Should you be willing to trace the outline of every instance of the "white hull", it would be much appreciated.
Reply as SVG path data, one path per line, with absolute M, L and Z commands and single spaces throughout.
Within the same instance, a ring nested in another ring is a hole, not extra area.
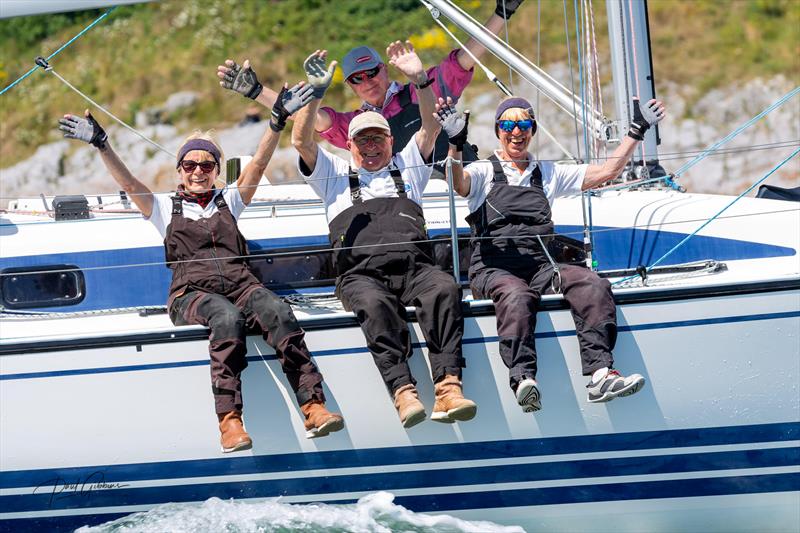
M 273 353 L 260 337 L 248 338 L 250 364 L 243 377 L 246 428 L 255 442 L 252 450 L 225 455 L 220 452 L 211 392 L 205 329 L 197 327 L 173 328 L 165 314 L 142 316 L 132 313 L 27 318 L 0 316 L 0 531 L 44 529 L 101 522 L 167 502 L 198 502 L 212 497 L 246 499 L 280 498 L 285 502 L 351 502 L 381 489 L 396 494 L 395 502 L 411 509 L 522 526 L 531 531 L 584 529 L 608 516 L 616 530 L 797 530 L 800 526 L 800 288 L 797 230 L 765 234 L 752 224 L 727 219 L 703 232 L 708 239 L 739 239 L 792 252 L 767 258 L 745 257 L 728 261 L 727 272 L 653 281 L 653 286 L 617 289 L 619 333 L 615 356 L 618 369 L 644 374 L 648 385 L 636 395 L 606 404 L 587 404 L 573 322 L 560 297 L 546 296 L 536 330 L 543 411 L 525 415 L 515 403 L 497 348 L 495 321 L 490 302 L 471 301 L 464 335 L 465 393 L 480 405 L 474 421 L 449 425 L 428 421 L 406 431 L 401 425 L 353 317 L 331 301 L 297 307 L 310 349 L 323 375 L 330 408 L 345 415 L 345 430 L 318 440 L 306 440 L 301 415 Z M 675 222 L 698 217 L 680 210 L 698 204 L 722 205 L 724 198 L 642 192 L 647 201 L 622 213 L 623 198 L 595 216 L 607 227 L 657 221 L 656 230 L 688 233 L 701 223 Z M 4 232 L 3 258 L 22 262 L 24 243 L 34 266 L 46 251 L 35 248 L 35 232 L 65 232 L 48 253 L 76 253 L 81 249 L 109 249 L 95 244 L 114 235 L 74 230 L 93 226 L 87 222 L 14 225 L 15 233 Z M 260 220 L 243 221 L 249 238 L 281 228 L 299 235 L 319 234 L 320 212 L 304 212 Z M 429 414 L 434 402 L 423 339 L 415 328 L 411 367 Z M 748 201 L 741 211 L 767 207 L 772 222 L 787 229 L 799 218 L 794 204 Z M 146 239 L 136 246 L 154 246 L 141 219 L 108 223 L 129 225 L 131 240 Z M 433 227 L 443 224 L 436 215 L 427 211 Z M 576 221 L 560 213 L 566 226 Z

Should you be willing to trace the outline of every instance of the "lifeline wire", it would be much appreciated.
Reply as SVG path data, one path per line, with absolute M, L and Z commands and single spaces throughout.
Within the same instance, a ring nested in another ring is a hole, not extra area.
M 55 56 L 93 27 L 115 10 L 116 6 L 111 8 L 104 13 L 80 32 L 45 59 L 49 60 Z M 37 64 L 25 74 L 3 89 L 0 93 L 0 96 L 16 85 L 31 74 L 37 69 L 40 68 Z
M 707 226 L 735 203 L 751 191 L 799 153 L 800 153 L 800 148 L 798 148 L 763 177 L 757 181 L 714 215 L 707 220 L 699 227 L 694 231 L 683 239 L 677 244 L 658 259 L 645 269 L 647 272 L 659 264 L 701 230 Z M 638 275 L 634 275 L 617 281 L 613 285 L 620 284 L 629 281 L 638 277 Z

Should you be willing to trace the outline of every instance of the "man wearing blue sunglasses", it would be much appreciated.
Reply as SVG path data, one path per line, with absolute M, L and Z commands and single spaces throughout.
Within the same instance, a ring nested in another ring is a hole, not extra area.
M 550 206 L 555 197 L 574 195 L 603 184 L 620 174 L 647 130 L 664 117 L 665 109 L 661 101 L 651 100 L 640 108 L 638 99 L 633 101 L 634 115 L 628 134 L 604 164 L 564 165 L 534 159 L 527 149 L 537 128 L 531 103 L 522 98 L 509 98 L 498 105 L 495 117 L 495 132 L 501 145 L 487 161 L 477 161 L 463 169 L 460 163 L 452 165 L 454 189 L 468 200 L 470 214 L 467 218 L 472 230 L 472 252 L 469 271 L 471 288 L 475 298 L 491 298 L 495 305 L 500 355 L 509 370 L 509 383 L 523 412 L 533 412 L 541 409 L 541 393 L 536 379 L 537 357 L 534 341 L 536 315 L 542 293 L 561 292 L 570 307 L 579 341 L 583 374 L 592 378 L 587 386 L 589 403 L 603 402 L 636 393 L 644 386 L 645 378 L 638 374 L 623 376 L 613 369 L 613 350 L 617 337 L 616 310 L 609 282 L 585 267 L 554 263 L 545 249 L 547 240 L 554 232 Z M 440 98 L 436 116 L 450 139 L 450 156 L 460 160 L 459 146 L 466 137 L 468 119 Z

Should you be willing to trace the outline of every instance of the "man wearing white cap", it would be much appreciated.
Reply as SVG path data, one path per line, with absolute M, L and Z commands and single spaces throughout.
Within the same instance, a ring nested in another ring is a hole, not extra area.
M 419 91 L 421 128 L 399 153 L 393 154 L 391 129 L 386 119 L 376 112 L 366 111 L 349 122 L 347 146 L 352 155 L 349 162 L 320 148 L 314 140 L 314 120 L 322 94 L 309 105 L 307 112 L 298 113 L 292 137 L 293 144 L 300 154 L 299 170 L 325 204 L 337 279 L 337 293 L 347 309 L 354 312 L 362 328 L 369 349 L 394 402 L 403 425 L 408 428 L 424 420 L 426 415 L 407 362 L 412 353 L 409 330 L 404 315 L 404 306 L 415 306 L 417 319 L 427 343 L 436 399 L 431 419 L 446 422 L 473 419 L 477 406 L 462 395 L 461 370 L 465 365 L 461 350 L 463 330 L 460 289 L 451 276 L 434 265 L 421 204 L 423 192 L 432 172 L 427 163 L 440 127 L 433 117 L 435 105 L 432 90 L 427 86 Z M 423 67 L 410 45 L 397 42 L 390 46 L 391 61 L 413 81 L 426 75 Z M 323 57 L 324 52 L 317 51 L 306 62 L 310 85 L 324 93 L 325 83 L 308 68 L 314 57 Z
M 469 39 L 463 49 L 455 49 L 438 65 L 427 70 L 425 79 L 420 83 L 402 83 L 390 80 L 386 65 L 377 51 L 367 46 L 360 46 L 352 49 L 346 54 L 341 63 L 343 74 L 347 84 L 362 101 L 361 108 L 343 113 L 330 107 L 322 107 L 316 113 L 314 127 L 321 137 L 337 147 L 346 149 L 349 124 L 354 117 L 366 111 L 374 111 L 386 117 L 393 133 L 393 151 L 399 153 L 420 127 L 420 114 L 417 91 L 430 84 L 436 97 L 450 98 L 456 103 L 472 78 L 476 58 L 480 58 L 487 49 L 475 39 Z M 253 99 L 269 108 L 273 105 L 277 93 L 261 86 L 248 61 L 241 67 L 229 58 L 218 70 L 221 85 Z M 495 12 L 484 24 L 485 28 L 496 35 L 507 25 L 506 21 L 516 12 L 523 0 L 496 0 Z M 442 134 L 435 145 L 434 161 L 446 158 L 448 148 L 447 137 Z M 462 156 L 467 162 L 478 159 L 470 144 L 466 144 Z

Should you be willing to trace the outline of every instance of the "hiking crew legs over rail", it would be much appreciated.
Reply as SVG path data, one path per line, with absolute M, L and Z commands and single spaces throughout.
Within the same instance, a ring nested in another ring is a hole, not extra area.
M 309 102 L 312 88 L 301 83 L 289 89 L 285 86 L 276 102 L 271 122 L 260 142 L 253 158 L 232 186 L 217 189 L 213 186 L 225 161 L 219 145 L 207 134 L 197 133 L 189 137 L 179 150 L 176 167 L 180 183 L 175 196 L 154 194 L 132 174 L 112 149 L 102 128 L 87 110 L 84 118 L 66 114 L 60 121 L 65 137 L 82 140 L 97 147 L 109 172 L 163 237 L 166 258 L 173 275 L 167 304 L 170 318 L 175 325 L 199 324 L 210 328 L 211 381 L 223 453 L 251 448 L 253 442 L 243 427 L 241 373 L 247 367 L 245 336 L 249 328 L 256 328 L 262 332 L 266 342 L 274 348 L 303 414 L 308 438 L 324 436 L 343 427 L 343 418 L 326 410 L 321 376 L 312 360 L 291 307 L 262 285 L 250 270 L 246 262 L 248 252 L 246 242 L 237 227 L 238 218 L 252 199 L 256 186 L 274 151 L 288 115 Z
M 324 202 L 337 277 L 337 292 L 346 308 L 354 312 L 362 328 L 369 350 L 394 401 L 402 423 L 407 428 L 425 420 L 425 410 L 419 399 L 407 361 L 412 353 L 409 330 L 402 307 L 413 305 L 428 347 L 436 398 L 431 419 L 446 422 L 473 419 L 477 406 L 462 395 L 461 370 L 465 365 L 461 349 L 463 330 L 460 289 L 450 276 L 433 264 L 421 203 L 422 194 L 431 174 L 429 161 L 439 128 L 433 117 L 434 97 L 429 85 L 423 83 L 419 91 L 422 127 L 398 154 L 392 154 L 392 134 L 387 120 L 380 114 L 369 111 L 360 114 L 350 122 L 347 142 L 352 158 L 351 163 L 322 149 L 313 139 L 314 119 L 322 94 L 298 114 L 292 138 L 300 155 L 299 168 L 308 183 Z M 411 44 L 396 41 L 386 49 L 391 63 L 405 74 L 412 83 L 424 82 L 426 74 Z M 329 82 L 316 76 L 317 72 L 333 73 L 324 67 L 326 51 L 316 51 L 304 63 L 311 84 L 324 90 Z
M 476 298 L 491 298 L 495 304 L 500 356 L 509 370 L 509 384 L 524 412 L 533 412 L 542 408 L 540 388 L 536 381 L 537 355 L 534 339 L 537 309 L 542 296 L 546 292 L 562 293 L 573 315 L 580 348 L 583 374 L 591 377 L 588 387 L 588 402 L 603 402 L 635 393 L 643 387 L 645 380 L 641 375 L 621 376 L 613 367 L 613 350 L 617 337 L 616 310 L 609 282 L 587 268 L 554 263 L 545 245 L 554 230 L 550 206 L 555 197 L 571 195 L 602 184 L 619 175 L 646 130 L 664 117 L 664 105 L 653 99 L 640 109 L 638 100 L 634 102 L 635 116 L 628 135 L 604 165 L 563 165 L 535 160 L 527 150 L 537 126 L 531 103 L 521 98 L 509 98 L 499 104 L 495 118 L 495 131 L 501 146 L 487 161 L 474 162 L 463 169 L 460 163 L 452 165 L 454 189 L 468 200 L 470 214 L 467 218 L 472 231 L 472 251 L 469 270 L 471 288 Z M 467 133 L 468 120 L 449 103 L 440 99 L 437 105 L 437 118 L 450 138 L 450 156 L 460 161 L 460 150 Z

